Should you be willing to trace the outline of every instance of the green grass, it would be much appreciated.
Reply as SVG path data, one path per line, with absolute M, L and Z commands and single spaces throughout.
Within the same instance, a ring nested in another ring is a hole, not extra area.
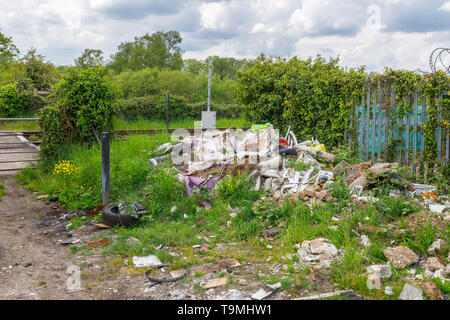
M 5 187 L 4 189 L 4 184 L 0 183 L 0 201 L 2 197 L 2 196 L 6 194 Z
M 122 139 L 113 140 L 111 144 L 111 195 L 113 203 L 135 201 L 144 205 L 148 213 L 138 224 L 128 227 L 118 227 L 92 236 L 92 242 L 107 238 L 111 243 L 98 247 L 92 247 L 82 243 L 69 248 L 73 254 L 89 255 L 99 251 L 128 260 L 133 256 L 154 254 L 171 269 L 215 261 L 220 258 L 231 257 L 241 262 L 284 263 L 288 268 L 275 276 L 260 277 L 261 281 L 282 283 L 282 289 L 296 296 L 302 289 L 319 290 L 317 282 L 310 279 L 312 271 L 308 266 L 300 269 L 295 264 L 299 261 L 296 246 L 304 241 L 324 237 L 342 251 L 339 257 L 330 268 L 323 269 L 323 274 L 333 286 L 343 289 L 354 289 L 358 294 L 375 299 L 393 299 L 398 297 L 407 274 L 394 268 L 392 278 L 385 281 L 382 285 L 392 285 L 396 296 L 387 297 L 382 290 L 368 290 L 366 268 L 370 264 L 388 262 L 382 251 L 394 240 L 409 246 L 417 253 L 424 252 L 437 237 L 448 241 L 448 231 L 424 224 L 401 236 L 385 228 L 386 223 L 397 225 L 399 217 L 415 214 L 417 208 L 414 203 L 401 199 L 380 198 L 380 204 L 356 204 L 351 201 L 347 187 L 341 182 L 333 183 L 331 192 L 337 200 L 310 206 L 300 199 L 293 202 L 286 199 L 279 204 L 263 192 L 255 192 L 244 174 L 222 179 L 214 190 L 194 190 L 193 198 L 187 196 L 185 184 L 177 178 L 177 173 L 168 161 L 154 168 L 145 162 L 153 155 L 151 151 L 169 140 L 166 134 L 150 136 L 135 135 Z M 25 169 L 16 176 L 16 180 L 32 190 L 58 197 L 59 202 L 71 210 L 85 211 L 101 203 L 101 154 L 99 146 L 73 146 L 66 158 L 78 169 L 71 177 L 62 177 L 43 169 Z M 259 235 L 268 227 L 280 228 L 280 235 L 270 240 Z M 371 247 L 365 248 L 360 243 L 360 238 L 356 231 L 369 236 Z M 194 244 L 208 247 L 209 252 L 193 249 Z M 72 219 L 74 229 L 83 223 L 83 219 Z M 211 203 L 210 209 L 200 206 L 201 201 Z M 219 244 L 230 244 L 230 249 L 223 249 Z M 236 209 L 236 216 L 230 216 L 231 208 Z M 372 231 L 359 231 L 370 226 Z M 265 275 L 271 271 L 261 269 Z M 138 240 L 131 242 L 130 236 Z M 331 221 L 336 216 L 339 221 Z

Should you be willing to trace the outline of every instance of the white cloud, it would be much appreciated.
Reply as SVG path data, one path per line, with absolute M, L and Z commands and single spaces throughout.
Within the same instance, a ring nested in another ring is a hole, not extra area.
M 439 10 L 446 11 L 450 11 L 450 1 L 449 1 L 445 3 L 439 8 Z
M 418 0 L 226 0 L 219 1 L 205 0 L 139 0 L 132 2 L 121 0 L 85 0 L 71 1 L 49 0 L 11 0 L 2 2 L 0 17 L 1 32 L 11 37 L 23 55 L 31 46 L 56 64 L 72 64 L 74 59 L 86 48 L 102 49 L 106 58 L 116 51 L 119 44 L 124 41 L 132 41 L 134 37 L 160 30 L 179 30 L 183 37 L 182 48 L 186 50 L 185 57 L 205 58 L 209 55 L 215 55 L 253 58 L 260 54 L 288 56 L 299 55 L 305 58 L 320 53 L 327 57 L 340 55 L 343 65 L 354 66 L 367 65 L 369 69 L 382 71 L 385 66 L 414 69 L 419 68 L 427 70 L 428 56 L 435 47 L 447 46 L 450 41 L 450 24 L 445 24 L 446 18 L 450 19 L 450 0 L 429 0 L 426 5 Z

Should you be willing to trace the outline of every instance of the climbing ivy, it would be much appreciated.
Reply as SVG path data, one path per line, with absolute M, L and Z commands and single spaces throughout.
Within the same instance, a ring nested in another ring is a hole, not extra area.
M 448 75 L 440 71 L 423 75 L 407 70 L 395 70 L 388 68 L 381 74 L 367 74 L 364 67 L 357 69 L 344 69 L 340 67 L 338 58 L 327 61 L 319 55 L 316 59 L 301 60 L 295 57 L 290 59 L 260 57 L 252 67 L 238 74 L 238 86 L 236 90 L 238 100 L 245 105 L 246 117 L 253 122 L 265 123 L 269 121 L 282 130 L 291 125 L 299 139 L 308 139 L 314 136 L 331 148 L 342 143 L 345 130 L 349 129 L 349 120 L 354 114 L 353 106 L 360 103 L 365 89 L 369 86 L 383 89 L 382 104 L 387 116 L 389 133 L 396 125 L 396 119 L 402 119 L 413 111 L 414 94 L 416 90 L 427 97 L 427 121 L 424 127 L 426 148 L 423 155 L 427 168 L 433 168 L 436 164 L 437 154 L 436 130 L 439 124 L 444 128 L 449 128 L 449 109 L 450 101 L 448 97 L 440 100 L 442 120 L 438 120 L 439 95 L 450 90 L 450 80 Z M 399 145 L 403 144 L 403 128 L 399 128 L 399 138 L 391 137 L 387 151 L 392 157 Z M 394 88 L 396 97 L 394 106 L 392 92 Z M 356 126 L 352 126 L 355 135 Z

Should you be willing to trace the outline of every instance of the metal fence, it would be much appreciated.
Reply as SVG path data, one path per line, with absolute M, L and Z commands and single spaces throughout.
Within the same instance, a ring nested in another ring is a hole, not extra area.
M 423 165 L 423 152 L 427 147 L 425 141 L 424 124 L 428 121 L 427 114 L 429 99 L 417 90 L 408 97 L 406 105 L 412 108 L 412 112 L 406 112 L 402 118 L 398 116 L 400 102 L 396 98 L 395 88 L 391 92 L 387 99 L 383 99 L 383 88 L 374 88 L 369 86 L 363 95 L 362 100 L 355 103 L 353 116 L 350 121 L 350 135 L 344 134 L 344 140 L 349 142 L 349 147 L 356 143 L 360 161 L 374 161 L 382 159 L 386 160 L 388 155 L 388 147 L 394 138 L 398 143 L 395 152 L 398 165 L 412 166 L 414 173 L 417 169 L 417 164 Z M 450 144 L 449 138 L 450 134 L 449 130 L 442 128 L 440 124 L 443 114 L 441 101 L 445 93 L 438 98 L 438 126 L 436 130 L 437 152 L 436 162 L 439 166 L 448 164 Z M 386 108 L 382 103 L 389 103 L 391 112 L 387 115 Z

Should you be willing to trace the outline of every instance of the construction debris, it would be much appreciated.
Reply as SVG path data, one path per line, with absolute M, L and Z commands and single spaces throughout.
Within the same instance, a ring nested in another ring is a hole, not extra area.
M 266 298 L 274 293 L 279 289 L 281 288 L 281 283 L 277 283 L 273 285 L 266 285 L 262 288 L 257 291 L 256 293 L 251 296 L 252 299 L 257 300 L 262 300 L 265 298 Z
M 154 267 L 158 267 L 163 266 L 163 265 L 159 259 L 159 258 L 153 255 L 148 255 L 150 256 L 141 257 L 133 256 L 132 258 L 133 264 L 134 262 L 135 267 L 147 267 L 149 266 Z
M 403 246 L 399 246 L 397 247 L 390 247 L 384 250 L 385 255 L 390 261 L 394 267 L 402 269 L 409 265 L 415 264 L 419 261 L 419 257 L 407 247 Z
M 301 246 L 297 245 L 299 249 L 297 253 L 300 259 L 304 262 L 311 264 L 317 264 L 321 266 L 330 266 L 333 261 L 338 254 L 338 250 L 333 244 L 329 243 L 327 239 L 321 238 L 308 241 L 304 241 Z
M 402 291 L 399 296 L 399 299 L 402 300 L 423 300 L 423 294 L 422 290 L 418 289 L 415 287 L 409 284 L 405 284 L 405 285 Z
M 227 277 L 220 277 L 222 278 L 217 278 L 209 280 L 204 287 L 205 289 L 209 289 L 218 287 L 226 285 L 228 280 Z

